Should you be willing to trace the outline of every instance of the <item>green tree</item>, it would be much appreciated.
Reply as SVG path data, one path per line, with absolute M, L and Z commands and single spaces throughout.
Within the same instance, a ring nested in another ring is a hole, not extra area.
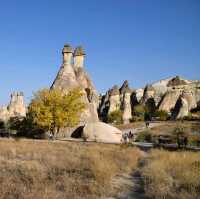
M 145 107 L 139 104 L 139 105 L 134 106 L 134 115 L 137 116 L 144 116 L 144 115 L 146 111 L 145 112 Z
M 43 129 L 45 131 L 50 131 L 55 137 L 57 133 L 59 133 L 60 129 L 64 127 L 72 127 L 76 126 L 79 122 L 80 118 L 80 114 L 82 113 L 86 106 L 82 101 L 83 92 L 79 89 L 75 89 L 63 95 L 62 91 L 55 89 L 51 90 L 47 89 L 43 89 L 34 94 L 34 97 L 31 102 L 28 108 L 28 114 L 29 118 L 32 118 L 33 122 L 39 129 Z
M 133 109 L 133 116 L 131 120 L 131 121 L 135 122 L 133 121 L 144 121 L 144 116 L 146 111 L 144 106 L 143 106 L 139 104 L 137 105 L 135 105 Z
M 157 110 L 155 113 L 156 118 L 157 117 L 162 121 L 164 121 L 168 119 L 168 113 L 166 111 L 162 110 Z
M 108 115 L 107 121 L 110 123 L 118 124 L 122 124 L 122 111 L 120 110 L 116 110 L 112 112 Z

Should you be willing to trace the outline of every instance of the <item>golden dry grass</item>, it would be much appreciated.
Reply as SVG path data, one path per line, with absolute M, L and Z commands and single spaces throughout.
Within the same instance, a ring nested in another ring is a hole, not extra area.
M 141 156 L 139 150 L 131 147 L 130 148 L 112 145 L 77 143 L 38 141 L 30 141 L 22 140 L 16 141 L 0 140 L 0 199 L 30 199 L 34 198 L 43 199 L 53 199 L 68 198 L 72 199 L 85 198 L 90 199 L 98 198 L 109 195 L 112 195 L 111 179 L 117 174 L 121 172 L 129 172 L 136 167 L 138 159 Z
M 146 193 L 150 198 L 159 199 L 200 199 L 200 154 L 193 152 L 170 152 L 159 150 L 152 150 L 146 164 L 143 169 L 142 172 L 145 179 L 145 187 Z

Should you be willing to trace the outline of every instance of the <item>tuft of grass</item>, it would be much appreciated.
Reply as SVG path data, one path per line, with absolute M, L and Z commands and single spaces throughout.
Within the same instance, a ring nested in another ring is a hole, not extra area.
M 145 187 L 146 193 L 150 198 L 161 199 L 178 199 L 176 198 L 183 199 L 199 199 L 200 193 L 200 157 L 198 153 L 192 152 L 170 152 L 162 150 L 152 150 L 146 164 L 142 170 L 143 175 L 145 180 Z
M 36 198 L 47 199 L 52 199 L 71 198 L 75 199 L 88 198 L 86 199 L 100 198 L 108 195 L 112 195 L 112 186 L 111 182 L 112 178 L 121 172 L 129 172 L 136 167 L 140 152 L 139 150 L 131 147 L 125 148 L 115 145 L 111 145 L 97 144 L 61 142 L 57 141 L 54 142 L 42 141 L 21 140 L 19 141 L 0 140 L 0 199 L 9 199 L 13 198 L 28 199 Z

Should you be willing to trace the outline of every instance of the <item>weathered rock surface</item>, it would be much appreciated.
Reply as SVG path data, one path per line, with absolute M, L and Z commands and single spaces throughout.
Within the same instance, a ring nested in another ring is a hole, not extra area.
M 3 121 L 7 121 L 9 119 L 10 115 L 7 107 L 6 106 L 2 106 L 1 108 L 0 106 L 0 120 Z
M 9 104 L 6 108 L 6 106 L 0 108 L 0 120 L 5 121 L 9 120 L 9 118 L 14 117 L 25 117 L 26 115 L 26 107 L 24 101 L 24 96 L 22 92 L 15 92 L 11 94 L 11 99 Z
M 109 114 L 114 111 L 120 109 L 120 103 L 121 105 L 120 100 L 120 94 L 118 86 L 115 85 L 109 92 L 109 109 L 108 114 Z
M 154 98 L 155 94 L 155 90 L 154 87 L 153 87 L 150 85 L 146 85 L 145 89 L 144 90 L 143 97 L 141 99 L 140 103 L 143 105 L 145 105 L 148 100 L 148 99 L 153 98 Z
M 125 124 L 129 123 L 131 118 L 132 118 L 132 113 L 131 98 L 131 91 L 129 90 L 130 91 L 125 91 L 123 95 L 122 106 L 123 116 L 122 114 L 123 123 Z
M 144 88 L 133 90 L 134 89 L 129 89 L 127 80 L 125 81 L 120 89 L 116 86 L 108 92 L 101 98 L 102 100 L 99 107 L 99 112 L 100 116 L 106 117 L 110 112 L 120 108 L 122 110 L 124 123 L 126 123 L 131 116 L 132 110 L 135 105 L 140 104 L 144 106 L 148 106 L 152 110 L 163 110 L 171 114 L 173 119 L 180 118 L 188 115 L 192 109 L 200 107 L 200 80 L 193 81 L 184 79 L 178 76 L 158 81 L 148 85 Z M 129 102 L 129 98 L 126 93 L 131 93 L 131 99 Z M 106 112 L 105 110 L 111 110 Z M 179 105 L 178 107 L 177 102 Z M 177 113 L 180 112 L 180 114 Z
M 136 89 L 135 92 L 135 98 L 138 104 L 140 102 L 144 94 L 144 89 L 140 88 L 141 89 Z
M 114 86 L 101 98 L 102 100 L 99 106 L 99 114 L 100 118 L 104 121 L 108 116 L 108 115 L 114 111 L 119 110 L 121 110 L 123 115 L 122 116 L 124 123 L 129 123 L 129 121 L 132 117 L 132 107 L 131 98 L 133 93 L 135 93 L 135 91 L 134 90 L 129 88 L 128 81 L 126 80 L 120 88 L 116 85 Z
M 180 96 L 176 103 L 174 110 L 172 114 L 172 119 L 179 119 L 183 118 L 189 114 L 189 108 L 188 101 L 182 96 Z
M 118 129 L 105 123 L 101 122 L 94 122 L 90 123 L 86 123 L 83 129 L 83 134 L 82 136 L 88 140 L 99 142 L 110 143 L 120 143 L 122 138 L 122 132 Z
M 175 91 L 173 90 L 171 91 L 167 91 L 165 95 L 163 97 L 163 99 L 162 99 L 158 108 L 159 110 L 163 110 L 170 113 L 173 108 L 174 108 L 179 97 L 181 93 L 179 91 Z
M 187 85 L 188 81 L 180 78 L 181 77 L 177 76 L 173 78 L 168 82 L 167 86 L 170 87 L 179 86 L 183 85 Z
M 97 107 L 98 105 L 98 95 L 96 90 L 92 82 L 89 77 L 84 68 L 84 59 L 85 53 L 82 47 L 78 47 L 73 51 L 72 47 L 69 45 L 67 43 L 64 47 L 62 52 L 63 56 L 63 63 L 58 73 L 56 78 L 53 83 L 51 87 L 51 89 L 59 89 L 63 91 L 63 93 L 66 93 L 73 89 L 78 87 L 82 89 L 83 95 L 82 99 L 83 101 L 86 105 L 86 110 L 82 113 L 81 118 L 81 123 L 83 124 L 87 122 L 94 122 L 98 121 Z

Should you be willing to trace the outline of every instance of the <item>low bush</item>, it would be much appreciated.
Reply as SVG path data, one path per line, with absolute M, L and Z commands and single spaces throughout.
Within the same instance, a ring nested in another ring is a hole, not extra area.
M 144 130 L 146 131 L 139 132 L 139 133 L 136 138 L 136 141 L 139 142 L 151 142 L 152 140 L 152 136 L 150 131 L 148 130 Z
M 166 111 L 162 110 L 157 110 L 155 113 L 155 117 L 158 117 L 160 119 L 158 120 L 165 121 L 168 119 L 168 113 Z
M 5 122 L 0 120 L 0 129 L 5 129 Z
M 141 105 L 137 105 L 135 106 L 134 106 L 133 110 L 133 114 L 138 117 L 144 117 L 145 111 L 145 107 Z
M 193 146 L 197 146 L 200 147 L 200 135 L 191 135 L 188 137 L 188 141 L 189 145 Z
M 174 128 L 173 133 L 173 135 L 179 136 L 180 135 L 184 135 L 185 134 L 185 130 L 183 126 L 182 125 L 178 125 Z
M 107 122 L 109 123 L 116 124 L 119 125 L 117 124 L 122 124 L 123 123 L 122 116 L 122 111 L 120 110 L 116 110 L 112 112 L 108 115 Z

